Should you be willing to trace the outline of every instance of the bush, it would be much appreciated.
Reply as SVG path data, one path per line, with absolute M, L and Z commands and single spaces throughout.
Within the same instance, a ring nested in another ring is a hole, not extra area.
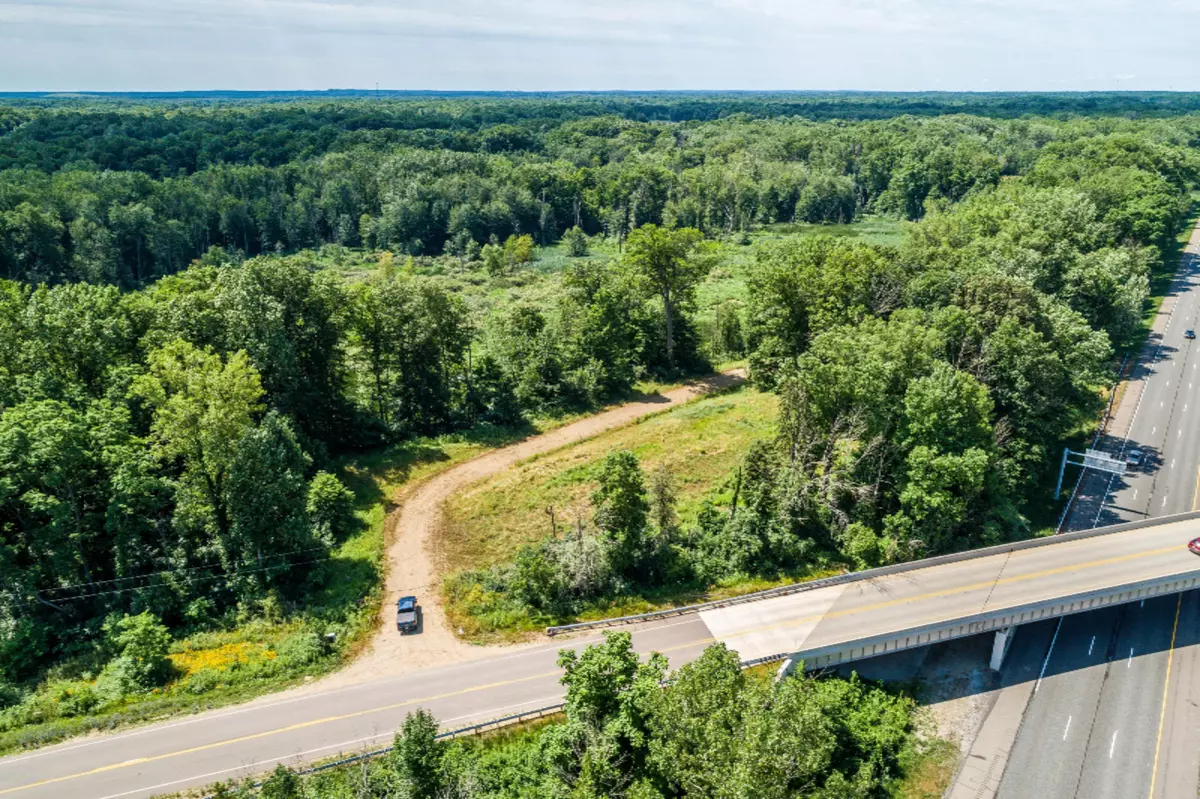
M 172 640 L 169 631 L 151 612 L 147 611 L 135 616 L 127 615 L 118 621 L 106 624 L 105 629 L 109 646 L 119 654 L 106 666 L 101 681 L 120 694 L 140 692 L 161 684 L 170 673 L 171 665 L 167 655 Z
M 276 649 L 278 665 L 286 668 L 307 666 L 318 661 L 328 654 L 328 649 L 323 638 L 314 632 L 300 632 L 292 635 L 283 640 Z
M 259 794 L 262 799 L 301 799 L 303 790 L 302 780 L 297 774 L 280 764 L 274 770 L 263 784 Z
M 528 234 L 519 236 L 510 236 L 504 243 L 504 253 L 510 265 L 520 265 L 532 262 L 534 258 L 534 243 L 532 237 Z
M 582 257 L 588 255 L 588 240 L 586 235 L 582 229 L 577 226 L 575 226 L 565 232 L 562 236 L 562 241 L 566 248 L 567 254 L 571 257 Z

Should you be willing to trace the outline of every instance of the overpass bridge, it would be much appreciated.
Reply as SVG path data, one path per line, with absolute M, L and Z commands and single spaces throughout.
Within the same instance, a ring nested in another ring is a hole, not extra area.
M 1200 536 L 1200 512 L 995 547 L 846 575 L 758 595 L 659 614 L 659 618 L 611 620 L 583 628 L 629 623 L 637 652 L 663 651 L 674 669 L 694 659 L 713 641 L 723 641 L 746 661 L 786 652 L 810 670 L 981 632 L 998 632 L 995 654 L 1002 658 L 1008 629 L 1020 623 L 1191 588 L 1200 582 L 1200 558 L 1186 550 L 1188 540 Z M 518 648 L 480 649 L 477 658 L 390 678 L 325 689 L 319 687 L 103 736 L 94 736 L 0 759 L 0 798 L 55 799 L 66 795 L 103 799 L 139 799 L 266 771 L 279 762 L 295 765 L 387 743 L 408 712 L 423 706 L 451 727 L 499 717 L 561 701 L 557 650 L 583 647 L 599 638 L 588 634 Z
M 1193 512 L 950 555 L 858 573 L 834 584 L 753 602 L 698 611 L 713 638 L 726 644 L 748 660 L 774 653 L 790 653 L 790 667 L 801 661 L 806 669 L 819 669 L 960 637 L 996 631 L 992 668 L 999 668 L 1015 625 L 1186 590 L 1200 586 L 1200 557 L 1187 550 L 1187 541 L 1200 536 L 1200 513 Z

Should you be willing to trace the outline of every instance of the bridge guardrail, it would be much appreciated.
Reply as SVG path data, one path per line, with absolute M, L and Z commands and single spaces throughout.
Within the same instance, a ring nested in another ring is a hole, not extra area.
M 555 704 L 473 724 L 440 733 L 434 738 L 438 740 L 449 740 L 471 734 L 479 734 L 490 728 L 498 728 L 537 719 L 564 711 L 565 701 Z M 390 752 L 393 748 L 389 746 L 354 755 L 300 770 L 296 773 L 307 775 L 372 759 Z M 786 659 L 790 654 L 783 653 L 741 661 L 742 669 Z M 253 789 L 260 789 L 264 783 L 258 782 L 251 785 Z M 216 799 L 215 795 L 209 794 L 202 799 Z
M 815 590 L 847 583 L 868 580 L 905 572 L 1021 550 L 1060 544 L 1072 541 L 1192 519 L 1200 519 L 1200 510 L 1145 520 L 1009 543 L 887 566 L 778 587 L 735 597 L 645 613 L 549 627 L 544 631 L 551 637 L 561 634 L 633 624 L 679 616 Z

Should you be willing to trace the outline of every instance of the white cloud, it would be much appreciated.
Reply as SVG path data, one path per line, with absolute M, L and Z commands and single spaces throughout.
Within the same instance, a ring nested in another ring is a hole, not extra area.
M 49 90 L 368 87 L 470 89 L 595 89 L 614 88 L 913 89 L 1200 88 L 1189 33 L 1200 20 L 1200 7 L 1177 0 L 649 0 L 0 0 L 0 90 Z

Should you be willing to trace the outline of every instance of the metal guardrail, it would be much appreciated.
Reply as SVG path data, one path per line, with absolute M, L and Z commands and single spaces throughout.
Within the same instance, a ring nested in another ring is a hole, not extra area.
M 905 572 L 1021 550 L 1045 546 L 1181 521 L 1200 519 L 1200 512 L 1195 511 L 1180 514 L 1020 541 L 881 567 L 783 586 L 730 598 L 646 613 L 551 627 L 546 627 L 546 634 L 552 637 L 559 634 L 632 624 L 679 616 L 825 588 L 851 582 L 863 581 Z
M 540 718 L 562 711 L 566 703 L 558 703 L 531 710 L 480 722 L 440 733 L 435 736 L 435 740 L 449 740 L 473 734 L 479 734 L 490 728 L 498 728 Z M 361 753 L 348 757 L 296 771 L 299 775 L 308 775 L 372 759 L 392 751 L 393 746 L 389 746 Z M 263 782 L 256 782 L 250 788 L 257 789 L 262 788 Z M 215 795 L 207 795 L 202 799 L 215 799 Z
M 540 708 L 485 721 L 443 732 L 435 736 L 435 740 L 450 740 L 472 734 L 480 734 L 491 728 L 497 729 L 507 726 L 541 718 L 561 712 L 565 707 L 565 701 Z M 297 771 L 301 775 L 308 775 L 373 759 L 392 751 L 392 745 L 304 769 Z M 782 660 L 791 656 L 788 652 L 741 661 L 741 668 L 748 668 Z M 263 781 L 252 784 L 251 789 L 258 789 L 262 787 Z M 215 795 L 207 795 L 202 799 L 215 799 Z

